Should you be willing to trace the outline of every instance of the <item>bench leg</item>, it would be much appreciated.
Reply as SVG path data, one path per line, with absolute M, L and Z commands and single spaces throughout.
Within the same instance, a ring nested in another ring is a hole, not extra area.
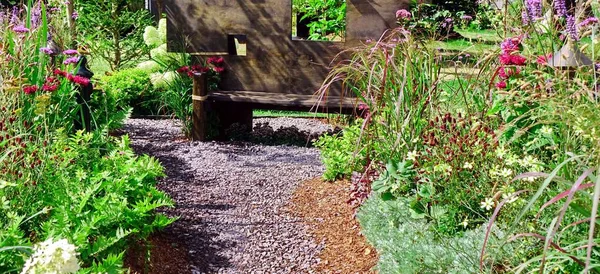
M 208 115 L 209 101 L 207 100 L 208 90 L 208 83 L 207 79 L 206 74 L 202 74 L 197 73 L 193 77 L 192 104 L 193 104 L 192 125 L 192 130 L 191 134 L 192 140 L 197 141 L 207 141 L 208 137 L 208 130 L 209 122 Z
M 223 140 L 229 140 L 233 138 L 237 139 L 237 137 L 248 137 L 252 130 L 253 110 L 248 104 L 231 102 L 215 102 L 212 109 L 216 112 L 219 124 L 218 127 L 218 139 Z M 237 135 L 241 134 L 244 136 L 231 136 L 233 131 Z

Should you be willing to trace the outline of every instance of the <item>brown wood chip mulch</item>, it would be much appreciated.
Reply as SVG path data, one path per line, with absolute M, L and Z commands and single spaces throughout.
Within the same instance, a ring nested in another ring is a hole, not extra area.
M 347 202 L 350 190 L 350 183 L 346 181 L 331 182 L 324 182 L 318 178 L 302 183 L 293 196 L 291 204 L 286 210 L 292 215 L 302 218 L 309 228 L 309 232 L 315 238 L 315 242 L 325 242 L 325 247 L 319 256 L 321 261 L 314 270 L 317 273 L 341 273 L 345 274 L 364 273 L 376 273 L 373 269 L 377 262 L 377 255 L 375 250 L 360 233 L 360 226 L 357 220 L 353 218 L 354 210 Z M 147 251 L 143 245 L 137 244 L 130 248 L 126 256 L 126 265 L 130 267 L 132 273 L 190 273 L 189 263 L 187 259 L 187 250 L 176 243 L 178 241 L 160 233 L 151 237 L 151 259 L 149 264 L 144 264 L 144 258 Z
M 320 256 L 321 261 L 315 270 L 319 273 L 376 273 L 373 269 L 377 262 L 377 255 L 375 250 L 360 233 L 360 226 L 357 220 L 353 218 L 354 210 L 347 202 L 349 196 L 351 183 L 347 181 L 325 182 L 319 179 L 314 179 L 305 182 L 296 190 L 292 199 L 291 214 L 301 216 L 309 226 L 309 230 L 317 242 L 325 241 L 325 247 Z

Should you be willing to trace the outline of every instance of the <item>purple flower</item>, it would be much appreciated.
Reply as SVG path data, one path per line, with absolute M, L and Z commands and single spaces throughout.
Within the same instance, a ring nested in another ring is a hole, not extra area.
M 78 11 L 77 13 L 76 11 L 72 13 L 71 18 L 73 19 L 77 19 L 79 16 Z
M 472 16 L 468 15 L 464 15 L 460 17 L 462 18 L 460 19 L 468 21 L 472 20 Z
M 54 54 L 54 51 L 51 49 L 47 47 L 42 47 L 44 48 L 40 48 L 40 51 L 48 55 L 50 55 Z
M 579 40 L 579 36 L 578 33 L 574 16 L 570 15 L 567 15 L 567 23 L 566 30 L 572 40 L 577 41 Z
M 529 18 L 529 14 L 528 16 L 527 11 L 522 11 L 521 16 L 523 26 L 524 25 L 528 25 L 530 21 Z
M 526 10 L 529 17 L 529 18 L 534 19 L 540 18 L 542 15 L 542 1 L 540 0 L 527 0 L 526 3 Z M 562 0 L 563 2 L 564 4 L 564 0 Z
M 78 51 L 73 49 L 70 49 L 63 51 L 63 54 L 66 55 L 77 55 L 78 53 Z
M 595 24 L 599 22 L 599 20 L 595 17 L 590 17 L 586 19 L 579 24 L 579 27 L 586 27 L 586 26 Z
M 30 31 L 29 29 L 22 25 L 18 25 L 13 28 L 13 31 L 17 33 L 26 33 Z
M 77 57 L 71 57 L 69 58 L 68 58 L 62 63 L 66 65 L 71 64 L 77 64 L 79 62 L 79 58 Z
M 567 10 L 565 0 L 554 0 L 554 7 L 557 15 L 559 16 L 563 16 L 567 15 Z
M 33 8 L 33 9 L 31 13 L 31 25 L 33 29 L 37 28 L 41 22 L 41 7 L 39 3 Z
M 600 63 L 596 63 L 595 66 L 596 71 L 600 71 Z
M 19 21 L 19 15 L 21 12 L 21 10 L 15 6 L 14 8 L 13 6 L 11 17 L 10 24 L 16 25 Z
M 519 37 L 514 37 L 516 38 L 508 38 L 504 40 L 501 44 L 501 49 L 504 54 L 511 54 L 519 50 L 520 44 L 521 42 Z
M 408 11 L 405 9 L 401 9 L 396 12 L 396 18 L 401 19 L 410 19 L 412 16 L 412 14 Z

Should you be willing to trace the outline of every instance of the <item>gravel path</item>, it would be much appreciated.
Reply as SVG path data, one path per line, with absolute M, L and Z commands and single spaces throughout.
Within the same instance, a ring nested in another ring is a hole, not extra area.
M 299 219 L 291 217 L 284 210 L 298 184 L 305 180 L 320 176 L 323 170 L 317 149 L 287 146 L 263 146 L 251 144 L 210 142 L 206 143 L 184 141 L 181 135 L 179 127 L 169 120 L 155 120 L 129 119 L 124 129 L 129 133 L 133 148 L 139 153 L 144 153 L 157 157 L 166 168 L 167 178 L 161 180 L 159 187 L 171 195 L 176 203 L 176 208 L 165 210 L 168 215 L 181 217 L 164 232 L 186 244 L 189 251 L 192 273 L 311 273 L 310 268 L 318 263 L 318 255 L 324 244 L 314 242 Z M 256 122 L 272 122 L 274 128 L 294 125 L 301 130 L 322 131 L 328 128 L 305 119 L 262 119 Z

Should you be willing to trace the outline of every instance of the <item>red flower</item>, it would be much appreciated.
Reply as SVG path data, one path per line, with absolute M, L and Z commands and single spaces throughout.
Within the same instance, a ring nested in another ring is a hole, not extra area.
M 520 70 L 519 68 L 509 67 L 510 68 L 501 67 L 498 73 L 499 77 L 503 79 L 508 79 L 509 77 L 519 75 L 521 71 Z
M 511 55 L 510 58 L 510 62 L 514 65 L 521 66 L 525 65 L 526 61 L 526 58 L 524 56 L 518 55 Z
M 189 66 L 183 66 L 176 71 L 179 73 L 188 73 L 190 70 Z
M 52 72 L 56 75 L 60 76 L 65 77 L 67 76 L 67 72 L 59 70 L 60 69 L 56 69 Z
M 506 65 L 510 65 L 511 63 L 511 55 L 506 53 L 505 53 L 501 55 L 500 55 L 499 59 L 500 59 L 501 64 Z
M 514 65 L 521 66 L 525 65 L 526 61 L 527 61 L 525 57 L 520 55 L 504 53 L 499 58 L 502 65 Z
M 57 90 L 58 89 L 58 85 L 56 84 L 45 84 L 42 86 L 42 90 L 48 92 L 53 92 Z
M 496 86 L 497 88 L 502 89 L 506 89 L 507 85 L 505 81 L 501 81 L 497 83 Z
M 84 77 L 76 75 L 75 76 L 71 75 L 68 75 L 71 77 L 68 77 L 69 81 L 74 82 L 72 83 L 78 84 L 82 86 L 86 86 L 90 84 L 90 80 Z
M 25 86 L 23 87 L 23 91 L 24 93 L 29 95 L 33 94 L 38 91 L 38 86 L 34 85 L 29 85 L 31 86 Z
M 53 92 L 57 90 L 58 88 L 58 79 L 57 79 L 53 77 L 48 77 L 45 82 L 43 86 L 42 85 L 42 90 L 48 92 Z
M 218 65 L 220 65 L 224 63 L 224 58 L 222 57 L 212 57 L 207 60 L 208 65 L 209 64 Z
M 194 72 L 206 73 L 210 71 L 210 68 L 201 66 L 202 65 L 194 65 L 192 68 Z
M 225 70 L 225 68 L 221 67 L 214 67 L 213 70 L 218 73 L 220 74 L 224 72 Z
M 551 53 L 546 55 L 541 55 L 537 58 L 536 62 L 540 65 L 546 65 L 548 64 L 548 60 L 552 58 L 554 56 Z

